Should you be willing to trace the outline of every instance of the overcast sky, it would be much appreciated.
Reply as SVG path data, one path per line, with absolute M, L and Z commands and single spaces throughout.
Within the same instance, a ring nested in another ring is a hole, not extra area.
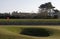
M 0 12 L 8 12 L 17 11 L 21 12 L 19 11 L 24 12 L 37 12 L 38 8 L 41 4 L 43 4 L 47 2 L 52 2 L 53 6 L 57 7 L 55 8 L 59 10 L 60 10 L 60 0 L 0 0 Z

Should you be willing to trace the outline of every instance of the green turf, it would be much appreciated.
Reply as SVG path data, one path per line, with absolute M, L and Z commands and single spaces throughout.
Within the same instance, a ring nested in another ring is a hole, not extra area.
M 0 22 L 60 22 L 60 19 L 8 19 L 10 20 L 4 19 L 0 19 Z
M 16 25 L 18 26 L 14 25 L 0 25 L 0 39 L 60 39 L 60 26 L 50 26 L 46 25 L 48 26 L 44 26 L 40 25 L 42 26 L 36 25 L 38 26 L 34 25 L 36 26 L 32 25 L 34 26 L 30 25 Z M 22 30 L 24 28 L 43 28 L 48 30 L 54 33 L 52 34 L 54 35 L 52 35 L 48 37 L 37 37 L 25 35 L 19 34 Z

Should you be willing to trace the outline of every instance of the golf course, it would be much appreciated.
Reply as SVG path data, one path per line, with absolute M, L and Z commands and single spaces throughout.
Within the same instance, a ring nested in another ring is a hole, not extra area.
M 54 26 L 54 25 L 0 25 L 0 39 L 60 39 L 60 26 L 58 25 L 57 26 Z M 38 31 L 40 32 L 41 31 L 42 33 L 39 33 L 39 36 L 36 33 L 38 33 Z M 44 33 L 43 33 L 43 30 L 46 33 L 45 35 L 43 35 Z M 35 33 L 34 35 L 29 35 L 29 34 L 32 34 Z M 26 32 L 28 32 L 28 35 L 26 35 Z M 34 36 L 36 34 L 37 36 Z M 46 35 L 46 34 L 49 34 L 49 35 Z M 34 33 L 33 31 L 35 31 Z M 25 28 L 25 31 L 24 31 Z M 25 32 L 25 34 L 24 33 Z M 28 30 L 27 29 L 28 29 Z M 38 30 L 38 31 L 37 30 Z M 37 31 L 37 32 L 36 31 Z M 49 31 L 49 32 L 48 31 Z M 33 33 L 32 33 L 33 32 Z M 46 36 L 45 36 L 46 35 Z
M 60 39 L 60 5 L 58 4 L 60 4 L 59 0 L 0 0 L 0 39 Z

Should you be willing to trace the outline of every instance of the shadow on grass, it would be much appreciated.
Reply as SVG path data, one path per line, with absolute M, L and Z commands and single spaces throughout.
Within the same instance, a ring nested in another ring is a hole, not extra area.
M 49 29 L 39 28 L 24 28 L 21 32 L 20 34 L 32 36 L 41 37 L 47 37 L 52 35 L 54 33 L 48 30 Z

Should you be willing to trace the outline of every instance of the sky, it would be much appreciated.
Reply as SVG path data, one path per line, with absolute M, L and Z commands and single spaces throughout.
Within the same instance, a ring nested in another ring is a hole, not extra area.
M 38 11 L 38 7 L 42 4 L 43 4 L 47 2 L 51 2 L 53 6 L 55 6 L 56 9 L 60 10 L 60 6 L 59 3 L 60 5 L 60 0 L 0 0 L 0 11 L 1 13 L 8 12 L 18 11 L 19 12 L 37 12 Z

